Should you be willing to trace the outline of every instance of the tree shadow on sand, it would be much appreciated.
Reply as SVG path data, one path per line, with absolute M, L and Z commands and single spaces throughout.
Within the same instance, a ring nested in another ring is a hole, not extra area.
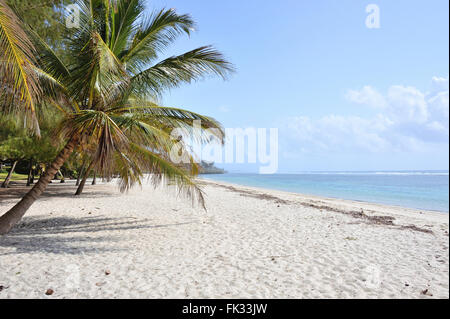
M 84 193 L 81 196 L 75 197 L 76 186 L 72 183 L 60 184 L 59 182 L 55 182 L 49 185 L 45 191 L 38 200 L 41 201 L 45 201 L 54 198 L 93 198 L 106 197 L 110 196 L 114 194 L 114 188 L 110 185 L 86 186 Z M 5 189 L 0 187 L 0 203 L 4 201 L 15 200 L 19 200 L 32 188 L 27 186 L 22 182 L 17 182 L 11 184 L 10 188 Z
M 8 234 L 4 236 L 0 236 L 0 256 L 7 255 L 38 252 L 42 253 L 65 254 L 84 254 L 99 253 L 107 251 L 119 251 L 127 249 L 115 247 L 114 243 L 122 239 L 119 232 L 129 230 L 148 229 L 170 227 L 192 224 L 192 222 L 162 225 L 158 225 L 152 224 L 148 219 L 124 218 L 110 218 L 99 216 L 101 217 L 84 217 L 80 218 L 62 217 L 47 218 L 27 217 L 20 223 Z M 109 236 L 100 236 L 92 237 L 93 234 L 104 231 L 109 231 Z M 104 246 L 107 241 L 110 245 Z

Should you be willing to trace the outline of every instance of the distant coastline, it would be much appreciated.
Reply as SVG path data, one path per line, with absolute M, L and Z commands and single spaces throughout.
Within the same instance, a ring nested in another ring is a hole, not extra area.
M 219 168 L 214 165 L 214 163 L 207 163 L 209 162 L 202 161 L 199 165 L 199 174 L 202 175 L 212 175 L 216 174 L 218 175 L 225 174 L 228 172 L 223 169 Z

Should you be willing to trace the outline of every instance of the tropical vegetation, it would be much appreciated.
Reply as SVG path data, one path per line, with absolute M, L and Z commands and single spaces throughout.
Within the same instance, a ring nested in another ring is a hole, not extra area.
M 84 163 L 84 176 L 81 187 L 91 172 L 107 180 L 118 177 L 122 191 L 141 183 L 147 175 L 154 184 L 169 183 L 204 206 L 203 194 L 193 177 L 199 172 L 189 148 L 179 138 L 171 135 L 173 128 L 191 129 L 193 121 L 201 121 L 202 129 L 213 128 L 217 138 L 223 142 L 223 130 L 220 124 L 213 118 L 178 108 L 159 106 L 160 97 L 168 90 L 213 74 L 225 78 L 233 71 L 232 65 L 216 50 L 210 46 L 201 47 L 177 56 L 160 59 L 166 48 L 182 35 L 190 35 L 195 28 L 195 23 L 188 14 L 178 14 L 174 9 L 164 9 L 145 16 L 143 0 L 76 0 L 80 15 L 79 27 L 64 31 L 65 37 L 60 42 L 43 39 L 31 24 L 26 24 L 19 18 L 17 10 L 12 10 L 4 0 L 0 0 L 0 113 L 3 118 L 8 117 L 21 124 L 27 131 L 19 129 L 21 138 L 42 141 L 52 136 L 57 143 L 48 143 L 56 154 L 53 160 L 39 159 L 47 164 L 45 171 L 31 190 L 13 207 L 0 217 L 0 235 L 9 232 L 45 190 L 47 186 L 64 165 L 75 161 Z M 180 152 L 189 154 L 191 164 L 187 170 L 178 166 L 170 160 L 170 153 L 175 145 L 182 145 Z M 39 155 L 21 154 L 21 159 L 35 158 Z M 198 133 L 196 139 L 203 141 L 203 134 Z

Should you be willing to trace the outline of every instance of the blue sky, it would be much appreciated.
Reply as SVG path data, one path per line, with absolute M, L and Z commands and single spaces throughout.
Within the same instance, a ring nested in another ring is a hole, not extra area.
M 162 102 L 166 105 L 182 107 L 215 117 L 227 127 L 279 128 L 279 172 L 354 170 L 403 170 L 448 169 L 449 161 L 448 123 L 449 21 L 447 0 L 417 1 L 410 0 L 382 1 L 329 0 L 317 1 L 282 0 L 277 1 L 233 0 L 224 1 L 204 0 L 156 0 L 148 2 L 148 10 L 162 8 L 175 8 L 178 12 L 191 14 L 198 24 L 198 31 L 189 39 L 181 39 L 168 54 L 177 54 L 205 44 L 213 44 L 235 64 L 237 71 L 226 83 L 214 78 L 177 89 L 167 94 Z M 366 28 L 366 6 L 372 3 L 379 5 L 381 26 L 378 30 Z M 258 165 L 225 165 L 229 171 L 255 171 Z

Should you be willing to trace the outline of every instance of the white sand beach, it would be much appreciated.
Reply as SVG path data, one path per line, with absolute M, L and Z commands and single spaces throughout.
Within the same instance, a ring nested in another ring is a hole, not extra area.
M 73 182 L 51 185 L 44 196 L 32 207 L 19 226 L 6 236 L 0 238 L 0 298 L 449 298 L 449 214 L 413 210 L 395 207 L 324 198 L 204 181 L 208 212 L 192 206 L 189 200 L 174 197 L 174 192 L 149 186 L 135 189 L 126 194 L 120 194 L 113 183 L 87 187 L 83 195 L 77 198 L 72 195 L 75 190 Z M 11 193 L 0 193 L 0 215 L 18 200 L 13 188 Z M 54 294 L 45 295 L 49 288 Z

